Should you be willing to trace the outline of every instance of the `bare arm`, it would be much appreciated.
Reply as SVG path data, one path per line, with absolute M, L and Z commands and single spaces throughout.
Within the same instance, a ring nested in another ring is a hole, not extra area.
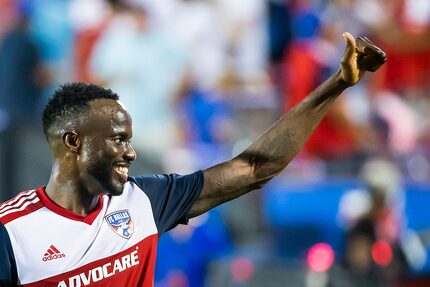
M 205 180 L 203 190 L 200 197 L 191 209 L 190 216 L 196 216 L 220 204 L 238 197 L 254 189 L 260 188 L 272 178 L 281 172 L 296 155 L 322 119 L 327 113 L 334 102 L 344 89 L 359 82 L 366 70 L 374 71 L 385 62 L 385 54 L 378 48 L 366 39 L 355 39 L 349 34 L 345 32 L 344 37 L 348 43 L 341 61 L 340 69 L 285 115 L 244 151 L 236 157 L 230 160 L 209 168 L 203 171 Z

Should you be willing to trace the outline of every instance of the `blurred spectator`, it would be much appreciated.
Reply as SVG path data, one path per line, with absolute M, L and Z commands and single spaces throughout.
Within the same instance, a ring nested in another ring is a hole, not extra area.
M 49 80 L 49 74 L 42 65 L 38 49 L 29 32 L 29 16 L 32 7 L 30 2 L 21 1 L 19 7 L 19 14 L 14 25 L 10 31 L 6 33 L 0 45 L 0 112 L 3 116 L 0 124 L 5 130 L 0 130 L 2 142 L 2 149 L 3 157 L 2 161 L 4 177 L 3 189 L 7 193 L 2 195 L 6 198 L 18 190 L 16 186 L 18 171 L 17 157 L 20 153 L 19 144 L 27 127 L 34 127 L 36 122 L 38 122 L 38 109 L 42 88 L 46 85 Z
M 344 260 L 345 268 L 342 280 L 348 282 L 347 286 L 391 286 L 399 276 L 399 241 L 403 226 L 402 218 L 403 214 L 403 184 L 400 171 L 392 162 L 380 159 L 374 159 L 365 163 L 361 171 L 361 175 L 366 185 L 366 190 L 357 190 L 346 193 L 340 201 L 340 218 L 347 225 Z M 334 284 L 333 286 L 343 286 Z
M 69 9 L 70 1 L 66 0 L 51 1 L 47 0 L 31 0 L 32 4 L 34 8 L 32 13 L 30 30 L 41 49 L 41 55 L 44 60 L 53 64 L 54 67 L 67 65 L 71 65 L 70 58 L 73 38 L 71 20 L 70 22 Z
M 381 73 L 376 78 L 372 80 L 371 87 L 374 91 L 375 97 L 374 104 L 376 113 L 387 122 L 389 129 L 388 148 L 390 153 L 394 154 L 407 171 L 407 175 L 415 180 L 425 180 L 430 178 L 430 172 L 428 167 L 430 163 L 430 154 L 428 153 L 430 129 L 429 111 L 430 103 L 428 96 L 430 89 L 429 83 L 430 67 L 430 1 L 417 0 L 374 1 L 365 1 L 374 8 L 374 17 L 363 18 L 363 22 L 367 25 L 368 31 L 377 37 L 388 53 L 388 61 Z M 386 111 L 390 110 L 391 115 Z
M 90 61 L 94 47 L 109 22 L 110 12 L 105 1 L 101 0 L 75 0 L 71 2 L 71 18 L 75 30 L 74 49 L 74 63 L 75 67 L 74 72 L 74 77 L 75 81 L 92 82 L 94 81 L 91 74 Z M 113 5 L 112 9 L 115 9 Z
M 291 8 L 290 1 L 278 0 L 270 0 L 267 5 L 268 15 L 267 24 L 268 36 L 267 34 L 268 42 L 268 60 L 270 77 L 277 95 L 278 101 L 279 103 L 282 93 L 283 95 L 282 89 L 284 88 L 283 81 L 284 79 L 283 74 L 282 63 L 284 56 L 284 52 L 287 48 L 292 40 L 291 29 Z
M 21 14 L 13 27 L 5 36 L 1 44 L 0 51 L 0 104 L 2 108 L 6 110 L 12 123 L 21 122 L 25 122 L 36 119 L 36 110 L 41 93 L 41 88 L 45 81 L 38 49 L 28 30 L 29 12 L 29 4 L 22 4 L 21 9 Z
M 216 0 L 219 17 L 219 24 L 222 28 L 222 34 L 225 38 L 228 58 L 226 64 L 229 65 L 230 71 L 238 75 L 241 80 L 245 83 L 252 82 L 259 79 L 266 71 L 268 50 L 266 28 L 266 16 L 265 1 L 261 0 L 248 0 L 245 6 L 241 0 Z
M 341 52 L 337 45 L 342 26 L 338 22 L 322 21 L 318 5 L 315 1 L 301 0 L 295 2 L 292 11 L 292 29 L 293 40 L 285 52 L 284 67 L 284 82 L 283 111 L 287 111 L 305 97 L 311 91 L 321 83 L 322 79 L 336 70 L 339 64 L 337 60 Z M 322 159 L 328 163 L 327 170 L 330 174 L 342 174 L 351 175 L 356 173 L 362 159 L 368 148 L 375 144 L 369 126 L 368 120 L 359 115 L 364 100 L 359 101 L 360 106 L 354 106 L 352 109 L 348 108 L 357 97 L 366 97 L 362 94 L 354 97 L 353 90 L 337 100 L 334 107 L 317 128 L 306 144 L 304 150 L 304 156 L 318 160 Z M 331 5 L 331 13 L 338 14 Z
M 185 53 L 188 71 L 190 77 L 191 85 L 202 89 L 209 90 L 214 89 L 225 71 L 226 67 L 226 44 L 225 37 L 222 30 L 222 26 L 213 1 L 185 0 L 177 0 L 174 3 L 166 31 L 168 35 L 179 49 Z
M 155 286 L 160 287 L 198 287 L 205 286 L 206 278 L 210 262 L 224 257 L 232 252 L 233 247 L 228 233 L 220 215 L 219 210 L 215 209 L 190 221 L 188 226 L 179 226 L 161 237 L 159 243 L 158 248 Z M 182 255 L 187 254 L 187 256 Z
M 391 286 L 384 280 L 372 259 L 371 254 L 373 245 L 376 241 L 376 237 L 374 233 L 374 227 L 371 221 L 365 219 L 358 222 L 353 229 L 349 231 L 346 238 L 346 242 L 344 259 L 345 269 L 335 269 L 332 271 L 331 282 L 329 282 L 328 286 L 333 287 L 342 287 L 340 286 L 357 287 L 365 286 L 368 287 L 386 287 Z
M 163 161 L 165 150 L 180 146 L 182 132 L 177 120 L 177 114 L 175 110 L 176 99 L 186 74 L 186 63 L 184 53 L 173 43 L 169 37 L 152 25 L 151 16 L 145 6 L 127 1 L 111 1 L 112 15 L 107 26 L 97 42 L 92 54 L 91 67 L 93 77 L 115 91 L 121 96 L 121 100 L 127 107 L 134 120 L 133 125 L 134 130 L 133 141 L 142 163 L 137 163 L 135 167 L 161 172 L 166 168 L 160 165 Z
M 290 8 L 289 1 L 284 1 L 272 0 L 267 3 L 268 9 L 268 29 L 269 51 L 269 58 L 271 63 L 277 63 L 282 61 L 285 50 L 291 40 L 291 29 Z
M 187 137 L 187 146 L 193 150 L 200 162 L 198 166 L 202 167 L 217 163 L 231 153 L 234 137 L 235 129 L 232 109 L 230 105 L 226 100 L 221 92 L 205 90 L 196 88 L 192 88 L 184 98 L 181 105 L 183 109 L 182 113 L 184 116 L 184 124 Z
M 418 0 L 398 0 L 385 3 L 383 11 L 379 8 L 380 14 L 385 14 L 385 16 L 378 15 L 379 21 L 375 23 L 369 23 L 370 31 L 374 33 L 380 39 L 390 56 L 389 60 L 385 68 L 385 74 L 381 73 L 383 87 L 406 93 L 405 96 L 420 96 L 419 90 L 425 86 L 429 79 L 430 63 L 430 2 Z M 391 13 L 391 17 L 387 17 L 386 12 Z
M 40 49 L 40 54 L 42 59 L 52 72 L 54 83 L 60 83 L 70 81 L 73 71 L 72 55 L 73 33 L 69 15 L 69 10 L 70 0 L 58 0 L 54 1 L 48 0 L 24 0 L 31 4 L 33 8 L 31 13 L 30 24 L 30 32 Z M 45 91 L 44 97 L 48 97 L 49 91 Z
M 14 0 L 1 0 L 0 3 L 0 42 L 6 33 L 11 30 L 13 26 L 16 21 L 19 14 L 18 1 Z

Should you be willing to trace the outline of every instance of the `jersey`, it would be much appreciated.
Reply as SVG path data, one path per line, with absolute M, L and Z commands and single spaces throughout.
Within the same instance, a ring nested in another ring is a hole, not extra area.
M 190 175 L 180 176 L 175 174 L 129 177 L 129 181 L 125 184 L 123 194 L 119 196 L 100 195 L 98 207 L 86 216 L 81 216 L 59 206 L 46 195 L 44 187 L 23 192 L 0 206 L 0 286 L 24 286 L 33 287 L 44 286 L 67 287 L 100 286 L 125 286 L 148 287 L 154 285 L 154 274 L 157 240 L 161 234 L 181 223 L 186 224 L 189 210 L 200 195 L 203 184 L 203 173 L 199 171 Z

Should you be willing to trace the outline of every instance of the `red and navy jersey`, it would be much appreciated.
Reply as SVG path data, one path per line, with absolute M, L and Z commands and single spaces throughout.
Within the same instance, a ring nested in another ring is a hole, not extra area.
M 100 286 L 127 286 L 146 287 L 153 286 L 157 239 L 163 233 L 181 223 L 186 225 L 188 212 L 199 196 L 203 185 L 203 173 L 200 171 L 184 176 L 173 174 L 130 177 L 121 196 L 101 195 L 97 208 L 86 216 L 77 215 L 59 206 L 46 195 L 44 187 L 34 190 L 22 192 L 0 206 L 0 286 L 53 286 L 57 287 Z

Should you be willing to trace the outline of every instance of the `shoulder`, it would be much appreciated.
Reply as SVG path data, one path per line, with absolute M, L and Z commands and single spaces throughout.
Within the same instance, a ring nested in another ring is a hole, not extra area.
M 24 191 L 20 193 L 11 199 L 5 202 L 0 205 L 0 223 L 5 225 L 10 222 L 25 215 L 27 215 L 35 211 L 43 206 L 38 195 L 38 190 L 34 189 L 32 190 Z
M 133 177 L 129 177 L 129 180 L 137 185 L 144 190 L 159 189 L 157 190 L 171 187 L 175 187 L 184 183 L 188 184 L 193 182 L 198 183 L 203 183 L 203 172 L 199 170 L 193 173 L 186 175 L 180 175 L 175 173 L 167 174 L 149 174 Z
M 175 177 L 175 175 L 159 174 L 146 174 L 144 175 L 137 176 L 131 177 L 129 177 L 129 181 L 137 185 L 142 188 L 150 188 L 155 185 L 163 185 L 167 183 L 170 180 Z

